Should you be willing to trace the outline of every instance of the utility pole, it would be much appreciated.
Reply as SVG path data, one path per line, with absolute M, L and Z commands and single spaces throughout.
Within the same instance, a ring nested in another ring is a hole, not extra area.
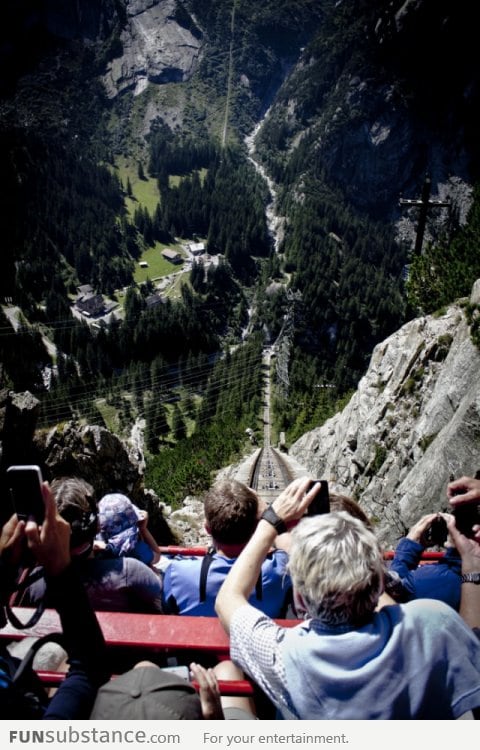
M 431 180 L 428 174 L 425 179 L 420 199 L 399 199 L 400 206 L 415 207 L 420 207 L 414 252 L 415 256 L 421 254 L 428 212 L 431 207 L 450 207 L 450 201 L 434 200 L 430 199 L 431 185 Z

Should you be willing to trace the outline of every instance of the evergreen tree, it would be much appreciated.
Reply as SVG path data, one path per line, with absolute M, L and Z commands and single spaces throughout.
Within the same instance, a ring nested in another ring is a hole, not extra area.
M 175 440 L 178 441 L 182 440 L 186 437 L 187 433 L 186 428 L 185 421 L 177 403 L 174 406 L 172 417 L 172 434 Z

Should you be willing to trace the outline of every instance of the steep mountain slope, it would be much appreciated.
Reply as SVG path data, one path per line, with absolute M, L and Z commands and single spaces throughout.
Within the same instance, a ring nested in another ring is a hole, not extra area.
M 465 312 L 468 299 L 451 306 L 440 315 L 417 318 L 408 323 L 375 348 L 367 371 L 348 405 L 321 427 L 306 434 L 291 447 L 291 454 L 315 476 L 328 478 L 335 485 L 361 498 L 362 505 L 375 521 L 380 539 L 387 544 L 392 544 L 425 513 L 447 509 L 446 486 L 451 477 L 473 476 L 479 467 L 480 409 L 480 351 L 472 342 Z M 480 281 L 476 281 L 469 303 L 478 309 L 480 301 Z
M 324 419 L 364 375 L 373 347 L 416 314 L 406 299 L 405 285 L 418 215 L 414 207 L 402 214 L 398 197 L 418 197 L 427 171 L 431 174 L 432 196 L 450 202 L 450 208 L 430 211 L 425 240 L 432 243 L 426 274 L 442 275 L 437 245 L 451 245 L 462 263 L 462 245 L 450 243 L 465 222 L 478 172 L 478 73 L 473 6 L 422 0 L 230 0 L 87 0 L 77 4 L 54 0 L 7 0 L 0 38 L 0 160 L 2 251 L 1 301 L 20 305 L 27 325 L 14 333 L 4 317 L 0 357 L 12 357 L 18 382 L 51 400 L 53 421 L 95 396 L 109 397 L 119 425 L 144 416 L 153 404 L 152 386 L 166 362 L 176 368 L 239 341 L 249 313 L 249 331 L 283 341 L 277 393 L 278 428 L 291 438 Z M 208 252 L 226 258 L 218 273 L 192 272 L 175 302 L 150 308 L 153 281 L 137 290 L 133 279 L 145 252 L 158 253 L 165 243 L 188 242 L 197 237 L 205 239 Z M 97 329 L 71 319 L 71 299 L 78 285 L 92 284 L 94 291 L 115 297 L 126 286 L 126 323 Z M 277 199 L 268 209 L 283 217 L 284 235 L 275 253 L 263 213 L 270 196 L 250 158 L 267 170 Z M 464 293 L 478 276 L 478 267 L 467 258 L 462 269 L 461 292 L 451 280 L 449 300 Z M 165 431 L 165 415 L 151 417 L 151 446 L 158 446 L 161 424 Z M 58 392 L 45 393 L 44 364 L 58 377 Z M 55 340 L 55 362 L 42 344 L 46 336 Z M 128 394 L 117 392 L 119 372 Z M 246 151 L 245 137 L 255 132 L 257 136 Z M 479 227 L 472 226 L 471 248 Z
M 417 0 L 386 2 L 375 0 L 371 2 L 341 2 L 327 14 L 323 25 L 280 90 L 262 135 L 263 149 L 272 169 L 289 178 L 305 180 L 321 168 L 326 182 L 339 186 L 348 202 L 372 215 L 398 215 L 398 197 L 400 193 L 418 190 L 426 170 L 430 172 L 435 192 L 452 192 L 446 185 L 454 174 L 468 181 L 478 168 L 478 149 L 474 142 L 474 134 L 478 125 L 478 78 L 475 54 L 474 21 L 467 7 L 445 2 L 430 3 Z

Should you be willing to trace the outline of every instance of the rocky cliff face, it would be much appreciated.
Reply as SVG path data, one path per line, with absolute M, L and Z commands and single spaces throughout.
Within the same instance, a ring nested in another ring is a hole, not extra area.
M 375 348 L 368 370 L 359 383 L 358 389 L 345 409 L 320 427 L 306 434 L 292 446 L 290 453 L 315 476 L 329 479 L 334 485 L 357 497 L 374 521 L 382 543 L 392 545 L 422 514 L 447 508 L 446 487 L 450 476 L 472 475 L 480 466 L 480 351 L 472 344 L 464 310 L 465 305 L 461 302 L 450 307 L 441 315 L 418 318 L 410 322 Z M 473 288 L 471 302 L 478 305 L 480 300 L 480 279 Z
M 132 90 L 135 95 L 144 91 L 149 82 L 158 84 L 172 82 L 180 82 L 190 78 L 202 49 L 201 34 L 192 23 L 194 33 L 179 22 L 176 15 L 177 5 L 176 0 L 126 0 L 127 21 L 120 37 L 122 44 L 122 53 L 110 62 L 103 80 L 108 96 L 113 97 L 126 90 Z
M 10 514 L 9 505 L 5 504 L 6 484 L 5 471 L 8 466 L 14 464 L 40 464 L 44 478 L 48 480 L 63 476 L 75 476 L 83 478 L 94 487 L 97 499 L 107 492 L 118 491 L 127 494 L 134 503 L 149 512 L 149 527 L 160 544 L 165 545 L 176 543 L 184 539 L 185 525 L 182 515 L 177 519 L 168 506 L 161 502 L 154 492 L 145 487 L 143 457 L 138 451 L 104 428 L 68 422 L 57 426 L 50 431 L 36 430 L 39 402 L 30 392 L 14 393 L 3 390 L 0 394 L 0 493 L 2 500 L 0 507 L 0 518 L 3 523 Z M 165 519 L 172 515 L 172 524 Z M 187 514 L 189 505 L 186 500 L 185 505 Z M 196 507 L 197 518 L 201 515 Z
M 349 203 L 375 217 L 399 218 L 398 196 L 403 193 L 406 198 L 417 197 L 420 182 L 428 170 L 432 180 L 432 197 L 449 200 L 463 218 L 468 207 L 473 154 L 478 151 L 471 135 L 477 129 L 478 87 L 473 18 L 464 14 L 464 9 L 445 2 L 431 3 L 424 0 L 373 0 L 362 4 L 336 3 L 327 15 L 333 26 L 321 24 L 313 42 L 307 46 L 278 92 L 267 118 L 270 138 L 283 153 L 283 159 L 295 164 L 304 138 L 308 138 L 310 162 L 318 169 L 320 164 L 328 183 L 341 189 Z M 299 174 L 298 195 L 302 197 L 307 180 L 303 170 Z M 412 234 L 404 219 L 399 233 L 403 236 Z M 347 12 L 355 29 L 353 37 L 348 34 Z M 432 219 L 445 221 L 448 216 L 432 211 Z M 272 159 L 266 148 L 265 160 Z M 274 138 L 279 131 L 283 138 Z

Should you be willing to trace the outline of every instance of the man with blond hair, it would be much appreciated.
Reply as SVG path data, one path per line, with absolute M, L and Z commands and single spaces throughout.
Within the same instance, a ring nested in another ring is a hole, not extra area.
M 284 719 L 455 719 L 480 706 L 480 651 L 478 639 L 458 614 L 445 603 L 431 600 L 417 600 L 401 605 L 377 606 L 384 587 L 384 569 L 383 556 L 375 536 L 363 522 L 342 511 L 302 519 L 320 486 L 305 478 L 291 483 L 264 513 L 252 537 L 238 558 L 222 587 L 216 601 L 216 611 L 230 636 L 232 660 L 250 675 L 276 706 Z M 282 628 L 247 602 L 247 594 L 276 535 L 297 522 L 292 534 L 289 564 L 295 602 L 306 614 L 306 621 L 292 628 Z

